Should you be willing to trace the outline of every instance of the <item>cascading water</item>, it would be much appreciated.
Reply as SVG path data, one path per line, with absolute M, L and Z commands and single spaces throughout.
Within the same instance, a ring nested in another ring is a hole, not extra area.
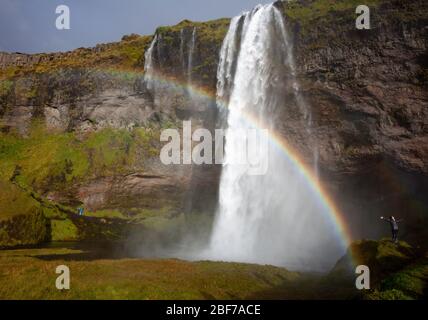
M 270 144 L 269 152 L 264 155 L 269 165 L 265 175 L 249 175 L 247 166 L 227 164 L 228 160 L 236 157 L 236 153 L 240 148 L 227 132 L 226 136 L 225 153 L 226 166 L 224 165 L 220 183 L 219 207 L 213 229 L 211 242 L 203 257 L 215 260 L 237 261 L 279 265 L 294 269 L 324 270 L 330 267 L 343 252 L 342 244 L 337 234 L 326 207 L 322 205 L 318 194 L 310 187 L 299 171 L 298 167 L 291 161 L 283 151 Z M 277 115 L 281 108 L 287 108 L 287 99 L 294 98 L 307 122 L 308 132 L 311 126 L 310 113 L 299 92 L 293 56 L 292 44 L 286 30 L 283 16 L 274 5 L 257 6 L 254 10 L 233 19 L 222 47 L 218 71 L 217 101 L 219 105 L 226 105 L 226 125 L 229 130 L 245 130 L 263 127 L 271 132 L 277 131 Z
M 188 62 L 187 73 L 188 79 L 188 83 L 191 84 L 192 82 L 192 75 L 193 61 L 195 45 L 196 37 L 196 28 L 193 28 L 191 39 L 189 47 Z
M 194 53 L 196 38 L 196 27 L 194 27 L 191 34 L 190 41 L 188 39 L 186 29 L 180 29 L 180 59 L 183 72 L 187 77 L 188 84 L 191 84 L 192 80 L 192 75 L 193 61 Z M 185 56 L 187 51 L 187 57 Z
M 155 86 L 154 72 L 153 53 L 155 45 L 157 42 L 158 37 L 159 36 L 155 35 L 148 49 L 145 53 L 145 60 L 144 69 L 145 73 L 144 76 L 144 80 L 146 84 L 148 90 L 153 91 Z
M 157 34 L 154 37 L 149 47 L 145 53 L 145 70 L 144 81 L 148 90 L 154 97 L 155 105 L 161 106 L 166 90 L 171 94 L 187 96 L 189 105 L 197 106 L 199 104 L 204 103 L 204 101 L 200 101 L 196 95 L 195 97 L 190 89 L 192 85 L 192 76 L 196 42 L 197 30 L 195 26 L 192 30 L 182 28 L 180 31 L 180 47 L 179 51 L 181 66 L 181 74 L 187 83 L 187 86 L 176 86 L 172 84 L 163 83 L 156 80 L 156 74 L 162 74 L 162 67 L 160 63 L 162 60 L 162 36 Z
M 185 65 L 184 52 L 185 40 L 184 29 L 181 29 L 180 32 L 180 56 L 181 66 L 183 70 L 187 67 Z

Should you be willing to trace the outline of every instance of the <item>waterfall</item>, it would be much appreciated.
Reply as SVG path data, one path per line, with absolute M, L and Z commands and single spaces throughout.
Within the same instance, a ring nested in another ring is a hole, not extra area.
M 230 25 L 229 30 L 225 38 L 221 49 L 219 63 L 217 73 L 217 101 L 223 101 L 227 103 L 230 100 L 228 95 L 231 89 L 232 85 L 233 78 L 235 74 L 236 62 L 235 56 L 237 55 L 239 43 L 238 36 L 238 30 L 242 17 L 240 16 L 232 19 Z
M 248 175 L 248 166 L 228 164 L 228 160 L 236 157 L 239 147 L 229 134 L 230 130 L 226 133 L 225 156 L 226 163 L 223 168 L 220 184 L 219 205 L 209 247 L 203 255 L 208 259 L 279 265 L 293 269 L 326 270 L 344 252 L 334 226 L 319 197 L 308 185 L 308 181 L 303 177 L 295 163 L 291 161 L 283 151 L 271 144 L 268 153 L 262 155 L 269 164 L 267 173 L 263 175 Z M 278 130 L 278 115 L 293 97 L 307 123 L 307 132 L 311 131 L 310 111 L 300 94 L 293 54 L 293 45 L 286 29 L 283 16 L 274 4 L 257 7 L 253 10 L 233 19 L 221 50 L 218 71 L 217 98 L 219 106 L 225 106 L 227 129 L 242 130 L 261 128 L 274 132 Z
M 194 27 L 189 41 L 186 38 L 186 29 L 180 29 L 180 57 L 181 65 L 183 72 L 183 76 L 184 74 L 187 78 L 188 85 L 192 83 L 192 74 L 194 54 L 196 39 L 196 27 Z M 187 58 L 186 55 L 186 51 L 187 53 Z
M 190 37 L 189 36 L 189 29 L 180 29 L 180 59 L 182 67 L 182 74 L 186 79 L 187 85 L 184 91 L 184 95 L 188 97 L 189 101 L 189 105 L 193 105 L 194 106 L 198 104 L 197 97 L 194 96 L 192 90 L 190 89 L 192 85 L 192 79 L 193 65 L 194 55 L 196 40 L 196 27 L 193 27 Z
M 184 33 L 184 29 L 181 29 L 180 32 L 180 56 L 181 66 L 184 71 L 186 67 L 185 65 L 184 52 L 185 38 Z
M 145 53 L 145 63 L 144 68 L 145 72 L 143 80 L 147 89 L 151 93 L 155 105 L 164 108 L 174 100 L 170 97 L 178 97 L 175 99 L 181 99 L 183 96 L 187 98 L 187 105 L 191 107 L 196 107 L 206 102 L 193 95 L 191 88 L 192 82 L 192 72 L 195 53 L 197 28 L 189 29 L 190 33 L 185 29 L 180 29 L 180 42 L 179 55 L 181 66 L 177 72 L 181 72 L 181 77 L 187 82 L 187 86 L 175 85 L 176 84 L 158 81 L 156 75 L 166 74 L 162 67 L 162 58 L 165 54 L 164 50 L 168 50 L 162 42 L 162 34 L 155 35 L 149 47 Z
M 155 80 L 154 78 L 155 72 L 153 60 L 153 51 L 158 39 L 157 35 L 155 35 L 148 49 L 145 53 L 144 76 L 144 81 L 148 90 L 153 91 L 155 88 Z
M 193 28 L 192 34 L 189 47 L 188 60 L 187 75 L 188 79 L 188 83 L 191 84 L 192 82 L 192 77 L 193 61 L 195 45 L 196 37 L 196 28 Z

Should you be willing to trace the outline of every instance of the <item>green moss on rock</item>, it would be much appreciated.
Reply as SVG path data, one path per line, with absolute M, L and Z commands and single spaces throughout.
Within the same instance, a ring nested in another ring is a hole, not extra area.
M 142 169 L 144 160 L 158 155 L 159 149 L 157 143 L 159 139 L 159 131 L 154 129 L 137 128 L 131 131 L 115 129 L 105 129 L 78 137 L 74 132 L 48 132 L 42 124 L 33 126 L 28 137 L 24 137 L 14 134 L 0 133 L 0 178 L 4 180 L 10 179 L 19 167 L 19 173 L 16 178 L 21 184 L 42 191 L 46 188 L 53 190 L 60 189 L 80 181 L 84 181 L 93 177 L 110 176 L 134 172 L 135 168 Z
M 79 240 L 79 231 L 78 229 L 73 222 L 69 219 L 57 220 L 59 219 L 55 219 L 51 220 L 51 228 L 52 232 L 51 235 L 52 241 L 72 241 Z
M 320 20 L 329 15 L 334 14 L 336 17 L 344 14 L 348 14 L 356 19 L 356 15 L 355 11 L 358 6 L 362 4 L 360 0 L 311 0 L 309 1 L 296 1 L 282 2 L 284 13 L 288 18 L 298 22 L 303 26 L 307 26 L 315 20 Z M 377 7 L 383 0 L 368 0 L 363 3 L 372 8 Z
M 49 222 L 44 215 L 43 210 L 38 203 L 18 187 L 9 182 L 0 181 L 0 247 L 9 247 L 25 245 L 34 245 L 48 240 L 50 236 L 50 227 Z
M 13 87 L 13 81 L 9 80 L 4 80 L 0 81 L 0 97 L 8 95 L 11 91 Z

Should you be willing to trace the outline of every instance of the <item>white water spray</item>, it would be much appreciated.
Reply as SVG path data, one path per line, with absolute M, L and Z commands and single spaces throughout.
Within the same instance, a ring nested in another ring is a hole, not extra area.
M 303 178 L 295 164 L 280 150 L 271 145 L 267 154 L 269 166 L 267 174 L 260 176 L 248 176 L 248 166 L 224 165 L 220 184 L 219 207 L 209 248 L 203 257 L 215 260 L 237 261 L 279 265 L 294 269 L 324 270 L 330 267 L 344 251 L 326 207 L 322 205 L 318 195 L 308 185 L 308 181 Z M 227 125 L 229 129 L 244 130 L 262 126 L 271 131 L 276 130 L 277 115 L 280 108 L 287 108 L 287 100 L 292 92 L 310 128 L 310 115 L 306 105 L 300 96 L 293 56 L 292 44 L 287 33 L 282 15 L 273 4 L 262 6 L 233 19 L 228 33 L 224 41 L 219 62 L 217 91 L 219 104 L 227 104 Z M 226 135 L 225 155 L 227 164 L 228 158 L 233 158 L 239 147 Z M 248 119 L 257 119 L 258 126 Z

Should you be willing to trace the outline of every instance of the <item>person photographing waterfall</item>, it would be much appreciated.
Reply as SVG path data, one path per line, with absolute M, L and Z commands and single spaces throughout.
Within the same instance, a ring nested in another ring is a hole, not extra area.
M 393 216 L 388 217 L 390 218 L 384 218 L 383 216 L 379 218 L 384 221 L 389 222 L 390 224 L 392 235 L 392 240 L 394 243 L 398 243 L 398 234 L 399 230 L 398 223 L 402 221 L 402 219 L 395 219 L 395 217 Z

